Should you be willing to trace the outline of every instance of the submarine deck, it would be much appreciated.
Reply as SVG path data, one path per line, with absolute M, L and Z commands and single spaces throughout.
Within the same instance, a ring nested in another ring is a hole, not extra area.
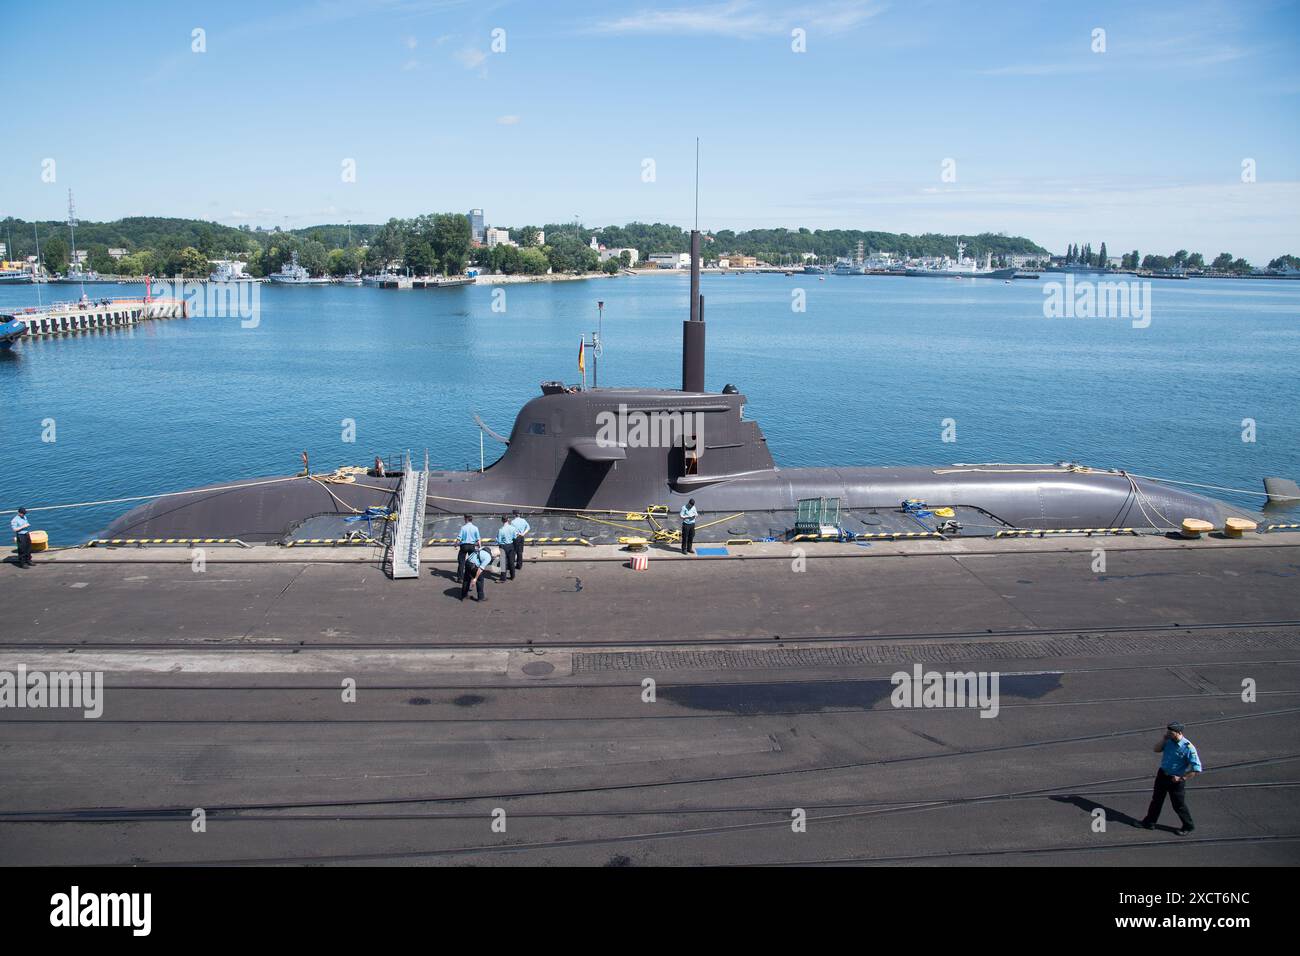
M 631 572 L 616 548 L 566 549 L 564 558 L 532 557 L 516 582 L 489 583 L 487 604 L 456 601 L 445 547 L 417 583 L 387 580 L 372 549 L 209 549 L 206 571 L 193 571 L 188 550 L 79 550 L 40 555 L 30 571 L 0 566 L 11 602 L 0 637 L 0 669 L 104 670 L 104 716 L 92 721 L 62 710 L 3 710 L 0 738 L 9 771 L 0 782 L 0 863 L 791 864 L 1295 865 L 1300 859 L 1300 630 L 1300 537 L 1279 535 L 1243 540 L 1092 539 L 812 544 L 805 573 L 792 571 L 789 545 L 761 545 L 714 559 L 651 554 L 649 572 Z M 1149 800 L 1154 740 L 1170 719 L 1183 719 L 1209 771 L 1188 786 L 1196 833 L 1176 838 L 1168 807 L 1156 832 L 1135 827 Z M 1000 713 L 992 720 L 971 709 L 894 709 L 889 676 L 916 663 L 928 669 L 1001 672 Z M 191 809 L 207 809 L 207 833 L 191 833 Z M 790 831 L 794 807 L 807 811 L 807 833 Z M 340 683 L 355 678 L 357 702 L 342 702 Z M 490 829 L 494 809 L 507 811 L 507 833 Z M 657 680 L 657 701 L 642 702 L 643 679 Z M 1094 571 L 1094 547 L 1105 547 L 1106 571 Z M 1246 679 L 1259 689 L 1254 703 L 1241 700 Z M 1105 833 L 1091 827 L 1098 807 L 1108 820 Z

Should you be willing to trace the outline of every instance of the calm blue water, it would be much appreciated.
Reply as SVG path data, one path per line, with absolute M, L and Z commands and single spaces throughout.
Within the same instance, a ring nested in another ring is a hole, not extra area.
M 1044 319 L 1040 283 L 881 277 L 705 276 L 709 389 L 733 382 L 749 397 L 748 416 L 760 420 L 779 465 L 1075 461 L 1255 490 L 1265 474 L 1300 478 L 1300 282 L 1222 281 L 1153 282 L 1152 325 L 1135 330 L 1127 320 Z M 241 478 L 294 473 L 306 448 L 315 470 L 357 464 L 410 447 L 443 467 L 461 468 L 480 459 L 475 410 L 499 432 L 509 432 L 515 411 L 549 378 L 575 382 L 578 335 L 594 327 L 597 299 L 606 301 L 601 383 L 680 387 L 680 322 L 688 309 L 684 274 L 606 280 L 506 286 L 506 313 L 492 312 L 490 287 L 432 291 L 359 288 L 262 288 L 260 327 L 244 330 L 237 319 L 195 319 L 148 323 L 132 331 L 23 342 L 0 358 L 0 509 L 122 497 Z M 111 506 L 34 514 L 56 544 L 88 538 L 128 506 Z M 0 308 L 36 304 L 36 288 L 0 286 Z M 88 286 L 92 296 L 141 295 L 140 287 Z M 807 312 L 791 312 L 791 289 L 807 290 Z M 957 443 L 941 442 L 941 420 L 957 420 Z M 1257 442 L 1241 442 L 1241 419 L 1257 420 Z M 75 286 L 46 286 L 43 297 L 75 298 Z M 356 444 L 341 441 L 344 418 L 356 420 Z M 42 442 L 42 420 L 56 421 L 57 441 Z

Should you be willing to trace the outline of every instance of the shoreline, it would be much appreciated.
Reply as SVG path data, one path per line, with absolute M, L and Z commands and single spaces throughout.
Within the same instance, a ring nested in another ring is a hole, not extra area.
M 473 284 L 492 286 L 514 284 L 582 281 L 653 275 L 683 276 L 688 274 L 688 269 L 634 268 L 614 273 L 594 272 L 581 274 L 509 275 L 486 275 L 481 273 L 473 278 Z M 1103 272 L 1094 270 L 1036 269 L 1038 276 L 1055 276 L 1074 275 L 1110 277 L 1128 277 L 1151 280 L 1251 280 L 1300 281 L 1300 276 L 1273 274 L 1207 274 L 1176 276 L 1136 272 L 1129 270 L 1114 270 Z M 35 283 L 12 284 L 17 288 L 36 286 L 59 286 L 146 285 L 146 277 L 104 277 L 79 283 L 60 280 Z M 781 275 L 792 271 L 773 268 L 720 269 L 715 267 L 703 267 L 701 273 L 707 275 Z M 185 277 L 182 282 L 208 284 L 219 281 L 204 277 Z M 151 282 L 174 281 L 174 277 L 148 277 Z M 247 284 L 274 285 L 263 279 L 254 279 Z M 469 276 L 446 277 L 463 280 Z M 798 269 L 793 274 L 802 274 Z

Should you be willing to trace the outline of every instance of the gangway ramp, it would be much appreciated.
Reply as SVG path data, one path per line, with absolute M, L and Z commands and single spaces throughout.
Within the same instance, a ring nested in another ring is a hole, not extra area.
M 417 471 L 413 469 L 409 451 L 404 462 L 403 476 L 399 492 L 398 518 L 392 541 L 391 560 L 393 579 L 419 578 L 420 553 L 423 541 L 425 512 L 429 473 L 427 456 L 424 469 Z

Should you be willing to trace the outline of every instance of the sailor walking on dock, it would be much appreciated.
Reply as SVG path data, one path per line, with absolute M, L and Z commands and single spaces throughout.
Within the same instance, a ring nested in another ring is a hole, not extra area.
M 682 521 L 681 542 L 681 550 L 682 554 L 693 553 L 693 544 L 696 522 L 698 515 L 695 505 L 695 501 L 692 497 L 682 508 L 680 514 Z
M 500 568 L 501 580 L 505 581 L 507 571 L 511 580 L 515 578 L 516 571 L 514 561 L 514 543 L 520 534 L 508 516 L 503 515 L 501 519 L 501 526 L 497 534 L 497 542 L 500 547 Z
M 1196 748 L 1184 735 L 1185 725 L 1176 721 L 1169 724 L 1165 734 L 1152 750 L 1163 754 L 1154 784 L 1152 800 L 1146 815 L 1140 824 L 1147 829 L 1153 829 L 1163 807 L 1167 795 L 1182 825 L 1177 835 L 1189 835 L 1194 829 L 1194 822 L 1185 801 L 1185 782 L 1202 771 L 1202 765 Z
M 511 525 L 516 529 L 516 536 L 513 542 L 511 555 L 512 561 L 512 570 L 511 577 L 514 578 L 514 572 L 520 571 L 522 567 L 525 538 L 531 531 L 531 526 L 517 511 L 513 511 Z
M 460 598 L 463 602 L 473 584 L 476 588 L 477 601 L 482 602 L 486 600 L 484 592 L 484 584 L 487 570 L 493 559 L 492 553 L 487 547 L 475 545 L 466 560 L 462 581 Z
M 459 546 L 458 551 L 456 582 L 464 581 L 466 560 L 478 547 L 480 543 L 480 531 L 473 523 L 472 515 L 464 515 L 465 522 L 459 530 L 457 536 Z
M 24 507 L 20 507 L 11 522 L 11 528 L 15 536 L 18 558 L 18 567 L 22 568 L 31 567 L 32 563 L 31 557 L 32 549 L 30 531 L 30 523 L 26 517 L 27 512 Z

